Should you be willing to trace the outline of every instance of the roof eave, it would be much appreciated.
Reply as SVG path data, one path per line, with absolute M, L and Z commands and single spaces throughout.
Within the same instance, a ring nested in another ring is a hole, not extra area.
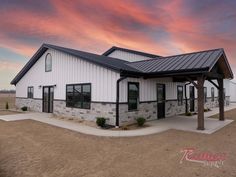
M 131 76 L 133 75 L 137 77 L 146 77 L 144 78 L 153 77 L 172 77 L 178 75 L 189 75 L 187 76 L 194 75 L 198 75 L 207 73 L 209 69 L 207 66 L 206 68 L 196 69 L 192 69 L 176 71 L 171 71 L 155 72 L 148 73 L 140 72 L 133 72 L 122 70 L 121 74 L 125 76 L 126 74 L 126 76 L 131 75 Z

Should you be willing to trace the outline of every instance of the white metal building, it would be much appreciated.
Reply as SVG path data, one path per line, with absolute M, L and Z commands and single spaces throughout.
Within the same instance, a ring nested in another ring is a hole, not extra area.
M 103 54 L 99 55 L 94 54 L 47 44 L 43 44 L 40 48 L 24 67 L 11 83 L 16 86 L 16 106 L 20 108 L 26 106 L 31 110 L 36 111 L 53 113 L 62 116 L 67 116 L 89 120 L 94 120 L 98 117 L 104 117 L 108 119 L 108 123 L 112 125 L 120 125 L 126 123 L 131 123 L 138 117 L 143 117 L 149 120 L 157 119 L 184 113 L 190 111 L 194 112 L 198 111 L 196 102 L 197 94 L 197 90 L 193 87 L 194 81 L 200 74 L 204 76 L 206 80 L 204 84 L 205 108 L 211 108 L 218 105 L 218 99 L 217 78 L 221 73 L 223 78 L 228 78 L 224 80 L 225 96 L 225 104 L 228 105 L 231 98 L 235 101 L 236 93 L 234 96 L 230 91 L 232 83 L 228 79 L 234 78 L 226 58 L 223 49 L 217 49 L 187 54 L 165 57 L 117 47 L 113 47 Z M 220 72 L 227 67 L 227 70 L 223 73 Z

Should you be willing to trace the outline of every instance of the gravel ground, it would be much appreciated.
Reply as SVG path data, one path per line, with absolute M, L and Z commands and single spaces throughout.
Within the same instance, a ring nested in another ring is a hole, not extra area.
M 0 121 L 0 177 L 58 177 L 81 177 L 119 177 L 123 176 L 138 177 L 195 177 L 231 177 L 236 176 L 236 122 L 232 123 L 220 130 L 210 135 L 180 131 L 176 130 L 171 130 L 161 133 L 142 137 L 122 138 L 111 138 L 91 136 L 82 134 L 30 120 L 25 120 L 21 121 L 9 122 Z M 180 160 L 183 154 L 179 151 L 187 147 L 193 147 L 200 151 L 207 151 L 213 153 L 227 153 L 227 158 L 221 168 L 207 166 L 199 163 L 185 161 L 180 165 Z M 225 114 L 230 114 L 232 119 L 236 119 L 236 109 Z

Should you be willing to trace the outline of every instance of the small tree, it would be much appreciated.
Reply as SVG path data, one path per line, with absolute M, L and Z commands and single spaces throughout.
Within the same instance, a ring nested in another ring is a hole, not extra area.
M 5 108 L 7 111 L 9 109 L 9 105 L 7 101 L 6 103 Z

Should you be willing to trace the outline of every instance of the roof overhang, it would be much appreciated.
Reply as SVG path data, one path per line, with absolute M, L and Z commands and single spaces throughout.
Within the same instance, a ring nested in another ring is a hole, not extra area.
M 10 84 L 14 85 L 18 84 L 17 83 L 28 71 L 35 63 L 44 53 L 45 52 L 49 49 L 43 44 L 32 57 L 26 64 L 22 69 L 11 82 Z
M 164 71 L 160 72 L 144 73 L 136 73 L 131 73 L 128 71 L 123 71 L 122 74 L 123 76 L 128 75 L 134 75 L 138 77 L 142 77 L 146 79 L 151 78 L 171 77 L 173 77 L 175 81 L 179 81 L 184 82 L 189 80 L 185 77 L 190 77 L 194 80 L 198 79 L 196 78 L 203 75 L 206 76 L 206 79 L 216 79 L 220 78 L 227 79 L 233 79 L 234 77 L 233 73 L 226 56 L 224 51 L 222 48 L 222 52 L 215 58 L 215 62 L 209 67 L 196 68 L 180 70 Z

